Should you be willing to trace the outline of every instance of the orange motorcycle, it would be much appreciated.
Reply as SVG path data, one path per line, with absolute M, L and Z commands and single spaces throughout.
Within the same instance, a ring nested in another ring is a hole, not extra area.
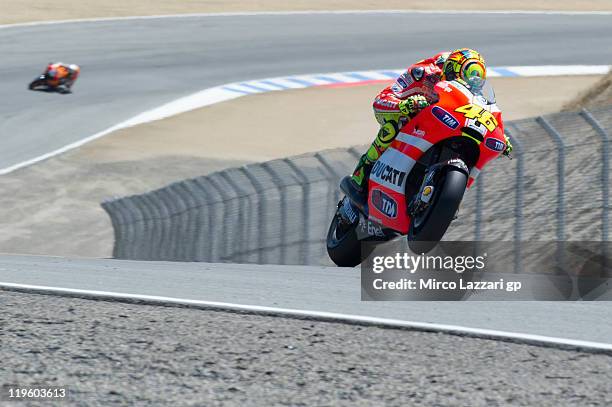
M 68 65 L 60 63 L 50 63 L 43 74 L 30 83 L 29 88 L 31 90 L 38 90 L 51 92 L 55 91 L 61 93 L 70 93 L 73 86 L 80 73 L 80 68 L 76 65 Z

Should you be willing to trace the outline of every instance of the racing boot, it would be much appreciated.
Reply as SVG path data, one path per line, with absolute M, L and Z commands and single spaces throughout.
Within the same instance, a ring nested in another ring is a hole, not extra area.
M 367 154 L 364 154 L 359 161 L 359 162 L 352 175 L 344 177 L 341 181 L 340 188 L 350 200 L 360 211 L 364 211 L 367 204 L 367 184 L 370 172 L 374 164 L 368 159 Z
M 365 197 L 367 190 L 367 185 L 370 173 L 373 166 L 373 162 L 368 158 L 368 154 L 366 152 L 360 159 L 351 177 L 351 187 L 361 196 Z
M 382 154 L 389 146 L 397 134 L 397 130 L 398 126 L 395 120 L 386 121 L 381 117 L 381 127 L 375 139 L 364 155 L 360 159 L 351 177 L 351 188 L 363 198 L 362 201 L 367 201 L 367 187 L 370 174 L 374 164 Z

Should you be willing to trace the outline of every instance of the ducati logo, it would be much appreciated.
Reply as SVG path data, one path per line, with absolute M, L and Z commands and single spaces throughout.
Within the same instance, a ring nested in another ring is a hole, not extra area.
M 394 168 L 387 164 L 377 161 L 372 169 L 372 173 L 382 180 L 401 187 L 406 176 L 406 172 L 398 170 Z

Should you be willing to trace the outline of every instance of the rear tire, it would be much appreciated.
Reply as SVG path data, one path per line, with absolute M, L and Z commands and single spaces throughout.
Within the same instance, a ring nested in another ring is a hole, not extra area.
M 358 223 L 351 225 L 347 230 L 341 231 L 339 228 L 341 220 L 339 213 L 335 213 L 329 228 L 326 241 L 327 251 L 330 258 L 338 267 L 354 267 L 360 264 L 370 254 L 373 249 L 366 252 L 362 252 L 362 243 L 357 237 L 356 229 Z
M 56 89 L 57 89 L 57 92 L 63 95 L 72 93 L 71 92 L 71 89 L 67 86 L 63 85 L 59 85 Z
M 423 216 L 425 218 L 412 218 L 409 233 L 407 237 L 409 247 L 415 254 L 426 253 L 432 250 L 442 238 L 450 225 L 458 209 L 464 194 L 467 184 L 468 177 L 464 172 L 451 168 L 446 173 L 443 180 L 439 184 L 436 189 L 432 198 L 434 201 Z

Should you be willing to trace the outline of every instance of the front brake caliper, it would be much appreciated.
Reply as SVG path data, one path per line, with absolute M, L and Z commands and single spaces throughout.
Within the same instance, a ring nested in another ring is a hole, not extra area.
M 414 196 L 414 197 L 408 207 L 410 216 L 413 216 L 421 212 L 426 208 L 430 201 L 433 195 L 434 189 L 436 171 L 435 169 L 428 172 L 425 177 L 418 192 Z

